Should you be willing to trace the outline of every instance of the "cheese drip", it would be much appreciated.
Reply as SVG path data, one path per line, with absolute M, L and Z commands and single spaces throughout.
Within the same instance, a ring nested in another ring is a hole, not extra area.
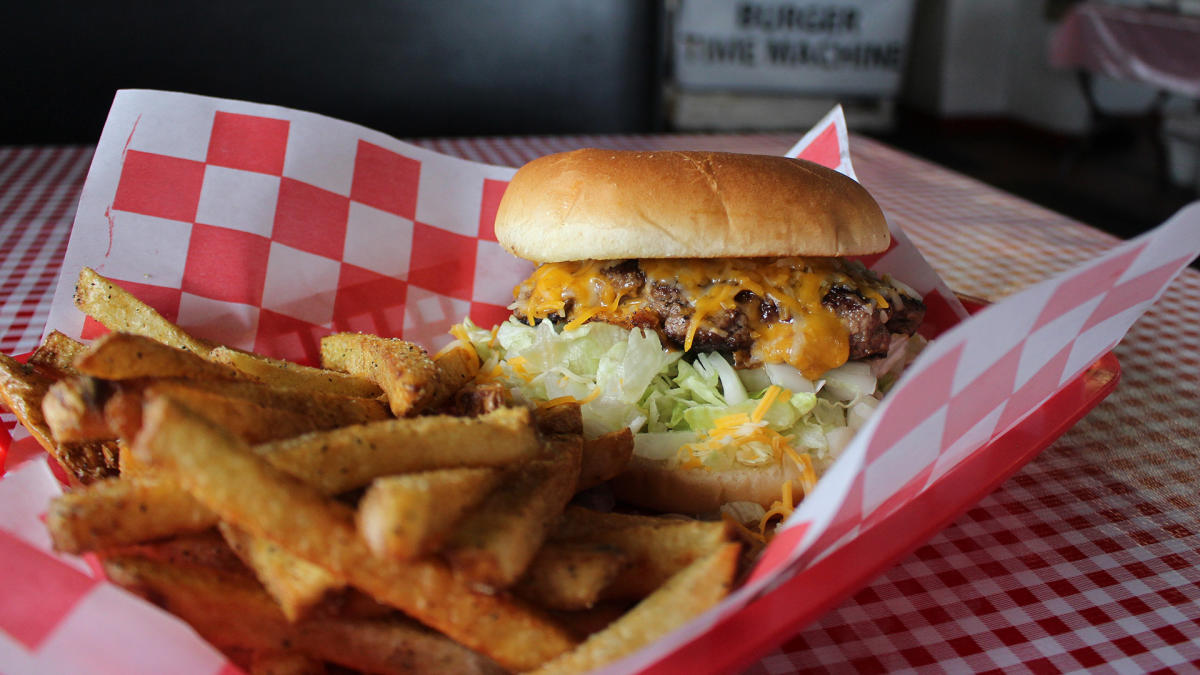
M 550 316 L 565 319 L 567 331 L 594 320 L 629 326 L 646 324 L 633 321 L 634 314 L 651 305 L 647 294 L 655 281 L 678 287 L 693 309 L 682 349 L 690 350 L 696 333 L 707 319 L 728 308 L 741 308 L 754 341 L 745 363 L 788 363 L 812 379 L 846 362 L 849 355 L 849 329 L 820 301 L 835 283 L 861 289 L 885 306 L 886 302 L 878 293 L 857 283 L 836 258 L 796 258 L 770 259 L 659 259 L 638 261 L 646 282 L 635 295 L 614 283 L 605 270 L 621 261 L 586 260 L 543 264 L 514 293 L 530 324 Z M 770 303 L 777 315 L 765 320 L 760 305 L 735 300 L 744 290 L 754 294 L 758 302 Z

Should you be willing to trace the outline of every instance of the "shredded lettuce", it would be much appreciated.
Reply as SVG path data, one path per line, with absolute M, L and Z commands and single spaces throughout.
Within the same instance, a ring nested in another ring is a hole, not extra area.
M 787 364 L 773 364 L 765 368 L 739 371 L 720 353 L 704 353 L 686 361 L 678 351 L 664 350 L 656 332 L 622 328 L 597 321 L 565 332 L 546 320 L 532 326 L 511 318 L 492 332 L 466 321 L 456 335 L 467 337 L 481 358 L 481 374 L 504 382 L 519 400 L 535 403 L 567 396 L 581 401 L 586 435 L 592 437 L 627 426 L 635 430 L 635 453 L 652 459 L 672 459 L 683 446 L 691 447 L 715 429 L 741 424 L 740 429 L 766 429 L 780 436 L 795 450 L 809 453 L 816 459 L 832 461 L 878 403 L 877 378 L 868 364 L 850 363 L 826 373 L 822 381 L 812 382 Z M 767 442 L 753 440 L 741 448 L 719 453 L 709 449 L 694 455 L 704 465 L 720 469 L 735 461 L 754 465 L 772 450 Z M 768 406 L 761 402 L 770 390 L 773 399 Z

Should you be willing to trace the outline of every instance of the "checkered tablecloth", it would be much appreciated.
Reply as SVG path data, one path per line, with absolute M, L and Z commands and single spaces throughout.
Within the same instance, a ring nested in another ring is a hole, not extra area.
M 1200 313 L 1200 273 L 1188 269 L 1115 351 L 1123 369 L 1121 387 L 1063 438 L 931 541 L 749 669 L 752 673 L 841 670 L 862 672 L 991 670 L 1136 672 L 1200 666 L 1200 526 L 1196 476 L 1200 474 Z M 858 176 L 956 291 L 984 298 L 998 299 L 1108 249 L 1116 240 L 1093 229 L 870 140 L 856 137 L 851 144 Z M 92 148 L 0 148 L 0 350 L 12 354 L 30 350 L 41 335 Z M 418 144 L 443 153 L 500 165 L 518 165 L 538 155 L 587 145 L 635 149 L 712 149 L 781 154 L 796 140 L 791 134 L 555 137 L 417 140 Z

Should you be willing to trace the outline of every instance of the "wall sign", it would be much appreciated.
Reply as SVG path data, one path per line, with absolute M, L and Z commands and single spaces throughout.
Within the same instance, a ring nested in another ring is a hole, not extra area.
M 891 95 L 899 89 L 915 0 L 827 0 L 820 2 L 774 2 L 743 0 L 680 0 L 673 31 L 674 80 L 684 88 L 836 94 Z

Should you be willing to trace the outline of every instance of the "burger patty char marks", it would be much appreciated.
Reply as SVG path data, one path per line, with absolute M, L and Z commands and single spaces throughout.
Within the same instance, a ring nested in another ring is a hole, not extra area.
M 591 297 L 576 297 L 587 294 L 562 289 L 557 299 L 559 310 L 543 314 L 555 321 L 603 321 L 623 326 L 656 330 L 664 341 L 679 349 L 689 345 L 695 351 L 717 351 L 734 354 L 741 365 L 754 362 L 749 353 L 756 341 L 756 333 L 778 323 L 791 321 L 779 300 L 744 288 L 716 308 L 707 307 L 697 325 L 692 326 L 698 303 L 715 285 L 728 282 L 717 279 L 705 283 L 681 282 L 679 278 L 648 278 L 646 268 L 637 260 L 583 263 L 570 277 L 590 289 Z M 914 334 L 926 311 L 921 300 L 881 279 L 861 265 L 836 259 L 819 262 L 824 275 L 820 291 L 820 305 L 832 313 L 848 333 L 849 360 L 886 356 L 893 333 Z M 534 285 L 528 282 L 518 288 L 515 310 L 519 317 L 528 319 Z M 783 265 L 799 265 L 794 259 Z M 682 271 L 688 263 L 678 263 Z
M 884 311 L 876 309 L 873 304 L 853 289 L 835 286 L 824 295 L 822 301 L 823 305 L 832 310 L 849 330 L 850 361 L 876 355 L 886 354 L 891 341 L 891 334 L 886 324 Z
M 726 308 L 706 315 L 693 336 L 692 348 L 699 351 L 734 352 L 750 348 L 753 340 L 746 316 L 740 308 Z M 692 303 L 677 285 L 655 280 L 651 285 L 649 295 L 649 311 L 658 318 L 658 328 L 661 335 L 676 347 L 682 348 L 686 341 L 694 310 Z

